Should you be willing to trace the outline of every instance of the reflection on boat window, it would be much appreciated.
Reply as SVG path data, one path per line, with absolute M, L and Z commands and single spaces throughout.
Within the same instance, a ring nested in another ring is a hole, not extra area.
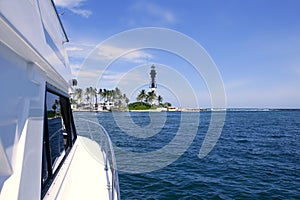
M 71 111 L 69 99 L 67 96 L 62 94 L 54 89 L 53 90 L 48 88 L 46 92 L 45 99 L 45 109 L 44 132 L 43 148 L 42 169 L 42 197 L 45 193 L 45 191 L 48 187 L 52 180 L 53 180 L 63 161 L 73 145 L 76 139 L 76 133 Z
M 60 102 L 61 104 L 60 98 L 62 98 L 58 96 L 49 92 L 47 92 L 46 98 L 46 102 L 48 127 L 48 131 L 50 148 L 51 160 L 52 168 L 55 170 L 57 167 L 57 165 L 61 159 L 64 155 L 65 147 L 64 137 L 63 133 L 64 129 L 64 123 L 63 119 L 61 115 L 61 107 Z

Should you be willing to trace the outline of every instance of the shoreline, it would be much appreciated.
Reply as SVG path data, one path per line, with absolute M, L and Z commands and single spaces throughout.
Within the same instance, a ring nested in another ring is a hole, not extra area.
M 112 110 L 114 111 L 106 110 L 101 110 L 81 109 L 72 109 L 73 112 L 258 112 L 277 111 L 300 111 L 300 108 L 255 108 L 233 108 L 221 109 L 203 108 L 199 109 L 181 108 L 177 108 L 179 109 L 169 110 L 156 109 L 142 110 Z
M 100 110 L 84 109 L 72 109 L 73 112 L 195 112 L 212 111 L 209 109 L 193 109 L 183 108 L 179 109 L 180 108 L 172 110 L 156 109 L 140 110 L 111 110 L 113 111 L 107 110 Z

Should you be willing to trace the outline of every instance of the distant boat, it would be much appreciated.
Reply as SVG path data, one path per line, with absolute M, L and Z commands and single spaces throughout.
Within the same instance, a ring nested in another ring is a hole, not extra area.
M 120 199 L 117 170 L 110 140 L 104 129 L 96 122 L 91 122 L 85 119 L 74 121 L 69 99 L 69 93 L 76 81 L 71 79 L 70 69 L 66 53 L 63 45 L 68 39 L 52 0 L 1 0 L 0 15 L 0 79 L 1 83 L 0 126 L 0 199 L 12 200 L 17 199 L 27 200 L 44 199 Z M 93 130 L 103 135 L 101 147 L 98 142 L 78 135 L 85 135 L 86 130 L 79 123 L 87 123 L 96 126 Z
M 211 108 L 210 110 L 214 112 L 226 111 L 228 109 L 224 108 Z
M 169 107 L 168 106 L 167 111 L 171 112 L 175 112 L 179 111 L 179 109 L 175 107 Z

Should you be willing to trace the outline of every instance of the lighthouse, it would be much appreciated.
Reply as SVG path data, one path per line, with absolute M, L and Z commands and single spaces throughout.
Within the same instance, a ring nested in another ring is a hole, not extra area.
M 155 79 L 156 75 L 156 72 L 154 64 L 153 66 L 152 64 L 150 73 L 151 81 L 149 86 L 150 90 L 150 91 L 154 91 L 156 94 L 156 89 L 157 87 Z

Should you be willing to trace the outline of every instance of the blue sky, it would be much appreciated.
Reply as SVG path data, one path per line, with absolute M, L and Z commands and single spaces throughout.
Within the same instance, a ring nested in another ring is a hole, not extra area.
M 70 62 L 74 76 L 78 75 L 89 57 L 91 51 L 95 51 L 95 47 L 115 34 L 135 28 L 154 27 L 168 28 L 184 34 L 196 41 L 206 50 L 216 65 L 223 80 L 226 94 L 228 107 L 247 107 L 300 108 L 300 8 L 300 2 L 296 0 L 257 0 L 241 1 L 237 0 L 219 1 L 198 1 L 194 0 L 180 1 L 176 0 L 156 1 L 138 1 L 134 0 L 122 1 L 66 0 L 55 0 L 59 14 L 63 12 L 61 19 L 68 35 L 70 42 L 67 47 Z M 201 76 L 197 76 L 192 66 L 184 60 L 174 54 L 156 49 L 142 49 L 128 54 L 117 60 L 104 72 L 94 66 L 95 74 L 89 74 L 93 80 L 98 78 L 101 72 L 101 86 L 95 87 L 113 88 L 117 85 L 123 91 L 134 101 L 135 95 L 140 89 L 147 88 L 149 80 L 149 73 L 151 64 L 156 64 L 158 73 L 157 78 L 158 85 L 164 81 L 160 92 L 165 100 L 188 107 L 211 107 L 210 95 Z M 111 44 L 102 49 L 102 56 L 110 56 L 121 50 L 120 46 Z M 183 87 L 191 87 L 196 96 L 198 105 L 190 101 L 192 93 Z M 182 97 L 173 88 L 181 88 Z M 82 82 L 78 85 L 84 87 L 89 82 Z M 124 80 L 124 76 L 127 80 L 132 80 L 130 84 Z M 170 79 L 169 73 L 174 73 Z M 131 84 L 136 84 L 134 88 Z

